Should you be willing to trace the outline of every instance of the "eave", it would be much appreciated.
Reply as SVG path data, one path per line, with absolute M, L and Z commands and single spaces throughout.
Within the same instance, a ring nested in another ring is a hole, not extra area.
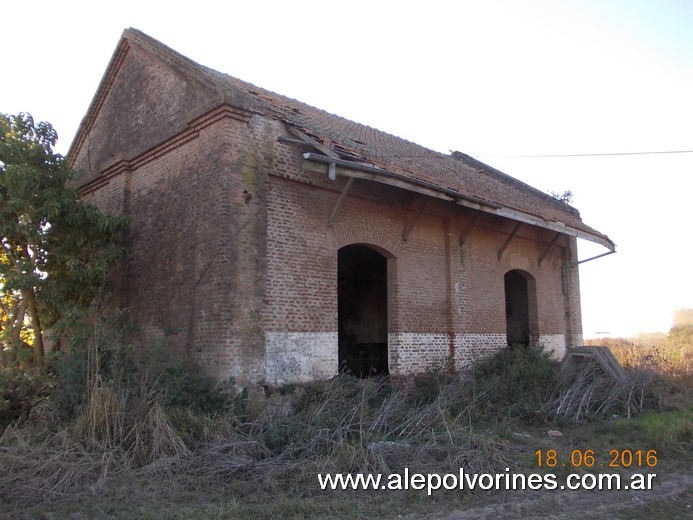
M 416 179 L 409 176 L 370 165 L 309 152 L 303 154 L 304 159 L 310 163 L 324 164 L 325 168 L 319 168 L 326 173 L 332 170 L 334 174 L 345 177 L 369 180 L 411 191 L 421 194 L 452 202 L 459 205 L 512 220 L 586 240 L 604 246 L 611 252 L 615 252 L 615 244 L 601 234 L 591 233 L 559 221 L 547 220 L 540 217 L 500 205 L 493 202 L 471 197 L 452 189 L 444 188 L 431 183 Z

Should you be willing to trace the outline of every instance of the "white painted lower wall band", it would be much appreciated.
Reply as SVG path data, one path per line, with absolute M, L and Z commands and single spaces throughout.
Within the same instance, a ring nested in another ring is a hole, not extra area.
M 539 338 L 538 343 L 543 346 L 546 351 L 550 353 L 553 358 L 557 360 L 562 360 L 566 352 L 566 342 L 565 335 L 561 334 L 554 334 L 550 335 L 540 335 Z
M 338 332 L 267 332 L 266 337 L 266 381 L 271 384 L 280 384 L 296 382 L 304 382 L 330 378 L 337 374 L 338 362 Z
M 455 369 L 461 369 L 471 365 L 477 360 L 487 356 L 506 346 L 507 342 L 505 334 L 456 334 L 451 338 L 448 334 L 424 333 L 390 333 L 389 341 L 390 373 L 400 375 L 411 373 L 419 373 L 432 369 L 449 368 L 452 361 Z
M 464 369 L 477 361 L 507 346 L 506 334 L 455 334 L 452 339 L 446 333 L 405 333 L 389 333 L 388 340 L 389 371 L 393 375 L 403 375 L 423 372 L 433 369 L 448 369 L 452 361 L 456 370 Z M 338 373 L 338 332 L 267 332 L 266 337 L 266 381 L 270 384 L 281 384 L 331 378 Z M 557 359 L 561 359 L 566 351 L 565 336 L 561 334 L 539 336 L 539 342 Z

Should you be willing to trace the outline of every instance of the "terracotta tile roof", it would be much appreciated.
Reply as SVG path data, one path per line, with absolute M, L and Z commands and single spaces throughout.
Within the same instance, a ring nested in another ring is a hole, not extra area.
M 576 209 L 463 153 L 444 154 L 431 150 L 407 140 L 324 111 L 293 99 L 272 92 L 198 64 L 179 54 L 152 38 L 137 30 L 127 29 L 123 37 L 146 47 L 178 65 L 204 77 L 205 82 L 212 83 L 223 96 L 250 111 L 283 121 L 323 143 L 346 159 L 363 162 L 477 199 L 550 222 L 562 223 L 613 250 L 613 243 L 608 237 L 583 223 Z
M 253 108 L 268 116 L 277 118 L 301 130 L 324 143 L 329 141 L 333 150 L 346 158 L 363 161 L 387 170 L 399 173 L 497 205 L 512 209 L 550 221 L 559 222 L 609 240 L 606 236 L 589 227 L 582 222 L 576 209 L 463 153 L 443 154 L 426 148 L 409 141 L 326 112 L 289 98 L 276 94 L 229 76 L 223 76 L 229 89 L 242 89 L 252 95 L 258 102 Z

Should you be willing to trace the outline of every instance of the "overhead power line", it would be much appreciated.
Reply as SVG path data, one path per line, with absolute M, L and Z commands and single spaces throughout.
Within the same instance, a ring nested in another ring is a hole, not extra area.
M 526 155 L 475 155 L 474 158 L 547 158 L 570 157 L 586 157 L 609 156 L 647 155 L 668 154 L 676 154 L 693 153 L 693 150 L 671 150 L 667 151 L 653 151 L 631 152 L 596 153 L 561 154 L 548 154 Z
M 612 156 L 652 155 L 671 154 L 682 154 L 693 153 L 693 150 L 669 150 L 667 151 L 652 151 L 630 152 L 594 153 L 558 154 L 545 154 L 523 155 L 475 155 L 469 154 L 469 157 L 476 159 L 499 158 L 552 158 L 575 157 L 589 157 Z M 373 154 L 370 156 L 381 158 L 419 158 L 432 159 L 433 157 L 429 154 L 415 154 L 411 155 L 399 154 L 390 155 L 382 154 Z

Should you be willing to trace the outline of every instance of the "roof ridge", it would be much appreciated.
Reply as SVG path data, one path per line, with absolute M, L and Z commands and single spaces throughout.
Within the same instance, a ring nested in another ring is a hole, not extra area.
M 567 203 L 557 199 L 549 194 L 544 192 L 525 182 L 501 171 L 496 168 L 485 163 L 469 155 L 459 151 L 454 151 L 450 154 L 454 159 L 463 161 L 468 164 L 480 167 L 487 173 L 496 176 L 500 181 L 526 190 L 530 190 L 545 200 L 559 209 L 570 213 L 580 218 L 579 210 Z
M 124 30 L 122 37 L 125 40 L 146 50 L 168 64 L 180 71 L 180 68 L 187 69 L 193 69 L 189 71 L 203 73 L 203 77 L 193 74 L 191 79 L 208 87 L 212 87 L 219 89 L 221 86 L 217 80 L 209 72 L 213 70 L 198 63 L 194 60 L 182 54 L 158 40 L 152 37 L 138 29 L 130 27 Z

